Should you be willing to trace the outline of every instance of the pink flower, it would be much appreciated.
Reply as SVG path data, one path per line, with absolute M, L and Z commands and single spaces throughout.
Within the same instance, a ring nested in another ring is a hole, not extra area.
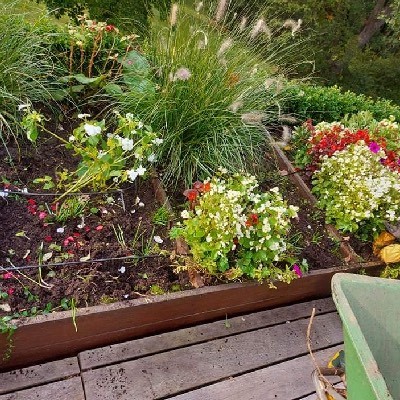
M 380 151 L 380 147 L 376 142 L 372 141 L 371 141 L 369 145 L 369 149 L 374 153 L 376 154 L 377 153 Z
M 3 279 L 9 279 L 13 278 L 13 274 L 10 272 L 5 273 L 3 275 Z
M 102 230 L 103 228 L 103 226 L 102 225 L 98 225 L 95 229 L 98 231 Z
M 299 279 L 300 278 L 303 276 L 302 272 L 300 268 L 297 264 L 294 264 L 293 266 L 293 270 Z
M 46 212 L 42 211 L 40 211 L 38 215 L 39 219 L 42 220 L 45 218 L 46 218 L 47 214 Z

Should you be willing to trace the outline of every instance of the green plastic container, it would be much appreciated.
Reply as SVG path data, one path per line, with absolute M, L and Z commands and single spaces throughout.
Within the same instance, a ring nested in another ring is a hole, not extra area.
M 346 375 L 348 400 L 400 400 L 400 281 L 341 273 L 337 273 L 332 280 L 332 295 L 343 323 L 345 351 Z

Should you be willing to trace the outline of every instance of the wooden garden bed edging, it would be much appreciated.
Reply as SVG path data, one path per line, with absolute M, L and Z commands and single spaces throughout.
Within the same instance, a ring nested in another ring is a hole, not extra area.
M 356 272 L 363 268 L 367 274 L 376 274 L 384 266 L 379 262 L 373 263 L 358 263 L 335 268 L 313 271 L 288 285 L 283 283 L 277 283 L 277 289 L 270 288 L 268 284 L 250 283 L 235 283 L 209 287 L 204 287 L 187 291 L 156 296 L 150 296 L 128 301 L 79 309 L 76 314 L 77 332 L 74 327 L 70 311 L 49 314 L 18 321 L 18 327 L 12 337 L 12 351 L 9 359 L 0 361 L 0 371 L 4 371 L 76 355 L 82 351 L 145 336 L 173 330 L 196 324 L 241 314 L 329 296 L 331 292 L 330 280 L 336 272 Z M 152 182 L 157 201 L 171 210 L 166 194 L 159 180 L 155 177 Z M 4 354 L 10 344 L 5 335 L 0 335 L 0 355 Z M 177 251 L 183 253 L 188 250 L 183 243 L 177 241 Z
M 279 282 L 276 289 L 269 288 L 267 284 L 249 283 L 235 283 L 203 288 L 122 302 L 79 309 L 76 315 L 77 333 L 72 323 L 71 312 L 59 312 L 31 318 L 21 321 L 12 338 L 13 349 L 9 359 L 0 363 L 0 370 L 8 370 L 75 355 L 84 350 L 125 341 L 147 335 L 151 335 L 221 318 L 299 302 L 329 296 L 331 292 L 330 284 L 332 276 L 337 272 L 356 272 L 362 268 L 369 274 L 374 274 L 382 268 L 382 263 L 362 263 L 357 265 L 314 271 L 288 285 Z M 3 355 L 9 344 L 5 335 L 0 336 L 0 351 Z

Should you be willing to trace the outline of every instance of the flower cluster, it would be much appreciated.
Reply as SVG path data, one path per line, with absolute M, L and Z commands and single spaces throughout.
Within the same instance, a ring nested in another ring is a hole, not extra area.
M 318 197 L 318 204 L 325 209 L 327 220 L 336 224 L 339 229 L 350 232 L 355 232 L 364 239 L 368 239 L 382 229 L 385 221 L 398 221 L 400 217 L 400 174 L 397 168 L 391 169 L 387 167 L 388 157 L 384 150 L 375 142 L 366 143 L 362 140 L 356 143 L 348 145 L 344 150 L 335 152 L 331 157 L 327 155 L 322 156 L 319 170 L 313 174 L 313 191 Z
M 184 192 L 189 200 L 189 209 L 182 212 L 183 223 L 174 230 L 173 235 L 183 237 L 189 245 L 195 262 L 211 274 L 223 273 L 228 277 L 237 277 L 244 275 L 259 279 L 277 279 L 289 281 L 297 276 L 296 272 L 290 270 L 288 264 L 285 270 L 279 269 L 276 263 L 285 261 L 288 248 L 286 237 L 290 228 L 290 219 L 297 216 L 297 208 L 293 206 L 288 206 L 282 198 L 278 188 L 273 188 L 263 193 L 259 192 L 258 183 L 255 177 L 247 174 L 236 174 L 231 176 L 221 172 L 214 177 L 203 182 L 196 182 L 193 188 Z
M 80 179 L 80 188 L 89 184 L 97 189 L 107 187 L 110 178 L 115 185 L 128 180 L 133 181 L 139 176 L 146 174 L 148 164 L 156 162 L 156 149 L 163 141 L 151 129 L 129 113 L 123 116 L 116 112 L 118 123 L 117 127 L 113 133 L 106 133 L 105 121 L 85 121 L 77 128 L 73 132 L 69 139 L 68 147 L 73 149 L 81 158 L 81 162 L 76 173 Z
M 295 135 L 295 142 L 297 137 L 306 138 L 306 145 L 300 147 L 296 160 L 302 166 L 313 172 L 318 169 L 322 159 L 326 156 L 330 157 L 338 151 L 342 151 L 350 145 L 362 142 L 370 148 L 374 153 L 383 150 L 381 162 L 393 170 L 400 171 L 400 157 L 392 150 L 388 150 L 387 145 L 386 135 L 393 131 L 393 126 L 394 122 L 390 120 L 383 120 L 376 124 L 372 132 L 367 129 L 358 129 L 354 130 L 345 127 L 341 124 L 337 122 L 329 123 L 323 122 L 318 124 L 314 127 L 310 121 L 307 121 L 302 127 L 297 129 Z

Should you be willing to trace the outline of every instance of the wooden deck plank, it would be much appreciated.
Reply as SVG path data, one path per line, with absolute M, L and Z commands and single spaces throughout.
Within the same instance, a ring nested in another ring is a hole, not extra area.
M 193 391 L 171 398 L 171 400 L 229 400 L 233 399 L 248 400 L 292 400 L 308 394 L 314 390 L 314 386 L 311 378 L 311 374 L 314 369 L 310 356 L 306 355 L 301 357 L 246 374 L 233 378 Z M 341 345 L 314 353 L 319 365 L 326 365 L 328 360 L 338 351 L 344 346 Z M 334 382 L 338 382 L 341 379 L 337 377 Z
M 84 392 L 82 386 L 82 382 L 80 377 L 74 377 L 69 379 L 51 383 L 45 385 L 32 388 L 7 394 L 0 395 L 0 400 L 85 400 Z
M 207 341 L 213 339 L 220 338 L 255 329 L 266 327 L 285 322 L 307 317 L 311 315 L 312 308 L 315 307 L 317 315 L 334 311 L 336 308 L 331 298 L 327 298 L 304 303 L 299 303 L 291 306 L 278 308 L 250 314 L 242 317 L 229 318 L 227 325 L 225 320 L 215 322 L 201 325 L 176 331 L 118 344 L 86 351 L 79 354 L 80 363 L 82 370 L 86 370 L 128 360 L 142 357 L 160 352 Z
M 72 357 L 66 359 L 38 365 L 0 374 L 0 394 L 12 392 L 39 385 L 64 379 L 76 375 L 80 375 L 80 370 L 77 357 Z
M 174 350 L 135 360 L 84 372 L 83 377 L 86 400 L 136 400 L 157 399 L 165 396 L 169 396 L 193 389 L 252 370 L 262 368 L 272 364 L 303 355 L 307 354 L 305 333 L 308 325 L 308 318 L 295 321 L 233 336 Z M 313 328 L 313 342 L 315 350 L 321 349 L 342 343 L 342 329 L 340 319 L 336 313 L 330 313 L 315 317 Z

